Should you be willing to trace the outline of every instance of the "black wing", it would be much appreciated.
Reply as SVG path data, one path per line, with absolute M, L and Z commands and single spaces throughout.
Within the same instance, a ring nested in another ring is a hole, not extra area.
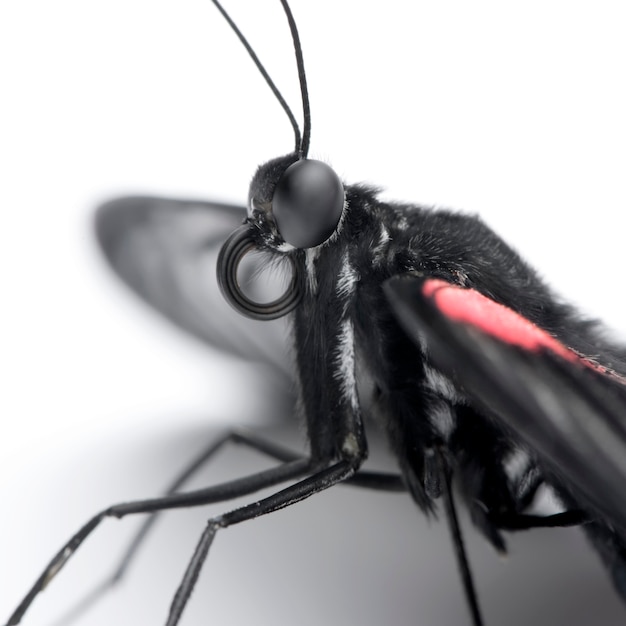
M 469 322 L 455 320 L 439 306 L 433 294 L 426 287 L 430 281 L 408 276 L 393 279 L 387 283 L 387 293 L 404 328 L 417 341 L 425 342 L 429 356 L 440 369 L 457 383 L 471 401 L 499 418 L 552 467 L 576 486 L 595 507 L 615 523 L 626 527 L 626 422 L 622 414 L 626 411 L 626 381 L 602 368 L 571 353 L 573 358 L 565 358 L 546 346 L 530 347 L 512 343 Z M 462 293 L 477 294 L 473 290 L 450 287 Z
M 626 380 L 599 364 L 573 352 L 517 314 L 470 289 L 465 289 L 445 283 L 408 275 L 391 279 L 385 286 L 386 293 L 404 329 L 427 353 L 430 360 L 462 390 L 465 397 L 534 453 L 557 490 L 569 504 L 582 509 L 590 516 L 586 531 L 611 572 L 615 583 L 622 596 L 626 597 L 626 408 Z M 484 320 L 462 309 L 475 296 L 491 303 L 497 319 Z M 440 288 L 454 291 L 455 311 L 437 295 Z
M 118 199 L 104 204 L 97 211 L 95 223 L 97 239 L 108 262 L 120 278 L 145 301 L 180 328 L 210 345 L 238 356 L 267 364 L 286 382 L 291 379 L 286 350 L 287 329 L 284 320 L 258 322 L 245 318 L 233 311 L 220 294 L 216 279 L 216 261 L 221 245 L 228 236 L 247 217 L 245 208 L 228 204 L 138 196 Z M 256 269 L 249 266 L 248 271 L 252 274 Z M 254 296 L 262 301 L 263 293 Z

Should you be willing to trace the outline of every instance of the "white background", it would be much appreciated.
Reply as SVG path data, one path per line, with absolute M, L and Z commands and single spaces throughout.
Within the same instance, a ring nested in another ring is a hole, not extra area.
M 0 311 L 1 406 L 0 439 L 0 619 L 4 618 L 45 560 L 90 513 L 116 500 L 154 494 L 202 443 L 208 423 L 254 422 L 259 401 L 252 373 L 171 329 L 118 286 L 98 257 L 91 229 L 93 208 L 106 198 L 136 192 L 243 202 L 254 167 L 264 160 L 291 150 L 293 139 L 286 119 L 242 48 L 209 1 L 20 1 L 0 6 L 0 278 L 3 296 Z M 313 119 L 311 156 L 328 160 L 348 182 L 367 181 L 382 186 L 389 198 L 455 207 L 479 214 L 532 262 L 558 291 L 626 335 L 623 315 L 623 214 L 626 207 L 626 106 L 623 2 L 524 2 L 400 2 L 369 3 L 293 0 L 307 67 Z M 242 612 L 255 588 L 253 612 L 257 624 L 276 624 L 282 619 L 270 603 L 303 609 L 297 623 L 419 623 L 452 623 L 444 610 L 464 611 L 453 564 L 441 574 L 453 582 L 418 600 L 417 589 L 435 585 L 436 560 L 421 575 L 394 564 L 382 521 L 374 545 L 379 554 L 359 563 L 340 551 L 321 556 L 306 516 L 275 534 L 273 550 L 266 546 L 258 576 L 246 586 L 239 578 L 250 566 L 243 548 L 228 580 L 216 564 L 222 592 L 205 583 L 203 613 L 224 624 L 248 623 Z M 299 92 L 288 30 L 278 2 L 231 0 L 227 6 L 299 117 Z M 111 611 L 128 610 L 125 623 L 161 618 L 205 514 L 190 525 L 188 542 L 172 551 L 179 559 L 160 587 L 155 573 L 134 578 L 130 592 L 109 597 L 84 623 L 111 623 Z M 481 546 L 477 576 L 505 608 L 489 607 L 486 616 L 515 614 L 525 623 L 539 620 L 542 604 L 528 574 L 499 591 L 519 555 L 505 568 Z M 78 584 L 109 570 L 93 555 L 76 564 L 75 582 L 54 584 L 34 609 L 30 624 L 48 623 L 79 593 Z M 390 530 L 401 548 L 407 541 L 419 561 L 419 519 L 408 505 L 367 497 L 362 506 L 391 507 L 390 517 L 406 515 L 406 537 Z M 568 577 L 592 575 L 580 588 L 603 604 L 608 582 L 584 553 L 582 564 L 564 565 Z M 355 577 L 355 568 L 372 576 L 344 593 L 336 581 L 307 592 L 307 576 Z M 590 616 L 557 607 L 547 623 L 590 623 Z M 547 534 L 547 542 L 567 541 L 564 553 L 585 552 L 577 534 Z M 547 604 L 569 587 L 559 572 L 544 585 Z M 110 529 L 100 555 L 121 548 L 120 535 Z M 159 550 L 172 539 L 163 532 L 149 551 L 160 564 Z M 357 521 L 338 515 L 337 525 L 350 535 Z M 532 561 L 530 571 L 542 570 L 560 555 Z M 316 556 L 295 554 L 308 536 Z M 229 531 L 230 549 L 238 549 L 234 531 Z

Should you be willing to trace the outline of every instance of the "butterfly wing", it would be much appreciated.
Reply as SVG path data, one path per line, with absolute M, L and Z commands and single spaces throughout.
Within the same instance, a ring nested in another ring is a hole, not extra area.
M 97 239 L 107 260 L 115 272 L 137 295 L 181 329 L 212 346 L 240 357 L 264 363 L 287 382 L 291 377 L 286 350 L 287 329 L 284 320 L 260 322 L 245 318 L 233 311 L 220 294 L 216 279 L 216 262 L 221 245 L 227 237 L 247 217 L 244 207 L 211 202 L 138 196 L 118 199 L 106 203 L 98 209 L 95 221 Z M 254 296 L 262 301 L 264 286 Z M 255 267 L 250 266 L 247 273 L 255 273 Z
M 472 289 L 466 289 L 440 281 L 408 275 L 391 279 L 385 286 L 385 291 L 402 326 L 440 371 L 453 381 L 471 404 L 480 409 L 533 454 L 549 482 L 569 507 L 582 509 L 589 519 L 583 528 L 611 574 L 617 592 L 626 600 L 626 424 L 623 416 L 626 405 L 626 381 L 624 377 L 573 351 L 523 317 Z M 615 363 L 614 350 L 609 358 Z
M 595 362 L 580 356 L 511 310 L 470 289 L 464 289 L 442 281 L 407 276 L 391 279 L 386 285 L 386 292 L 404 329 L 424 349 L 437 367 L 457 384 L 471 403 L 493 416 L 520 441 L 524 442 L 586 506 L 614 525 L 626 528 L 626 422 L 623 417 L 626 406 L 626 380 Z

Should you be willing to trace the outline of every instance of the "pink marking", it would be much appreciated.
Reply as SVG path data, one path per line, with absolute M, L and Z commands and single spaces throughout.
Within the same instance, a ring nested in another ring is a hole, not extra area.
M 601 373 L 609 375 L 622 383 L 626 382 L 622 376 L 579 354 L 568 348 L 555 338 L 519 314 L 505 306 L 494 301 L 474 290 L 459 287 L 438 279 L 428 279 L 423 286 L 424 295 L 431 298 L 442 313 L 452 320 L 470 325 L 489 335 L 506 343 L 534 352 L 547 349 L 568 361 L 580 363 Z

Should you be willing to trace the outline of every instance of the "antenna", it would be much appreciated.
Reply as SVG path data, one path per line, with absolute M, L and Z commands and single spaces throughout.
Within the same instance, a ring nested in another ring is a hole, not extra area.
M 301 44 L 297 27 L 287 0 L 280 0 L 288 21 L 293 41 L 301 90 L 301 95 L 303 110 L 304 123 L 302 140 L 298 151 L 301 158 L 307 158 L 310 141 L 311 123 L 310 106 L 309 102 L 308 91 Z
M 295 150 L 301 158 L 307 158 L 310 140 L 311 119 L 307 85 L 301 45 L 295 21 L 287 0 L 280 0 L 288 21 L 294 46 L 301 90 L 304 120 L 304 127 L 302 136 L 297 122 L 290 108 L 249 43 L 240 30 L 224 9 L 218 0 L 212 1 L 239 39 L 284 110 L 288 117 L 294 131 L 295 139 Z

